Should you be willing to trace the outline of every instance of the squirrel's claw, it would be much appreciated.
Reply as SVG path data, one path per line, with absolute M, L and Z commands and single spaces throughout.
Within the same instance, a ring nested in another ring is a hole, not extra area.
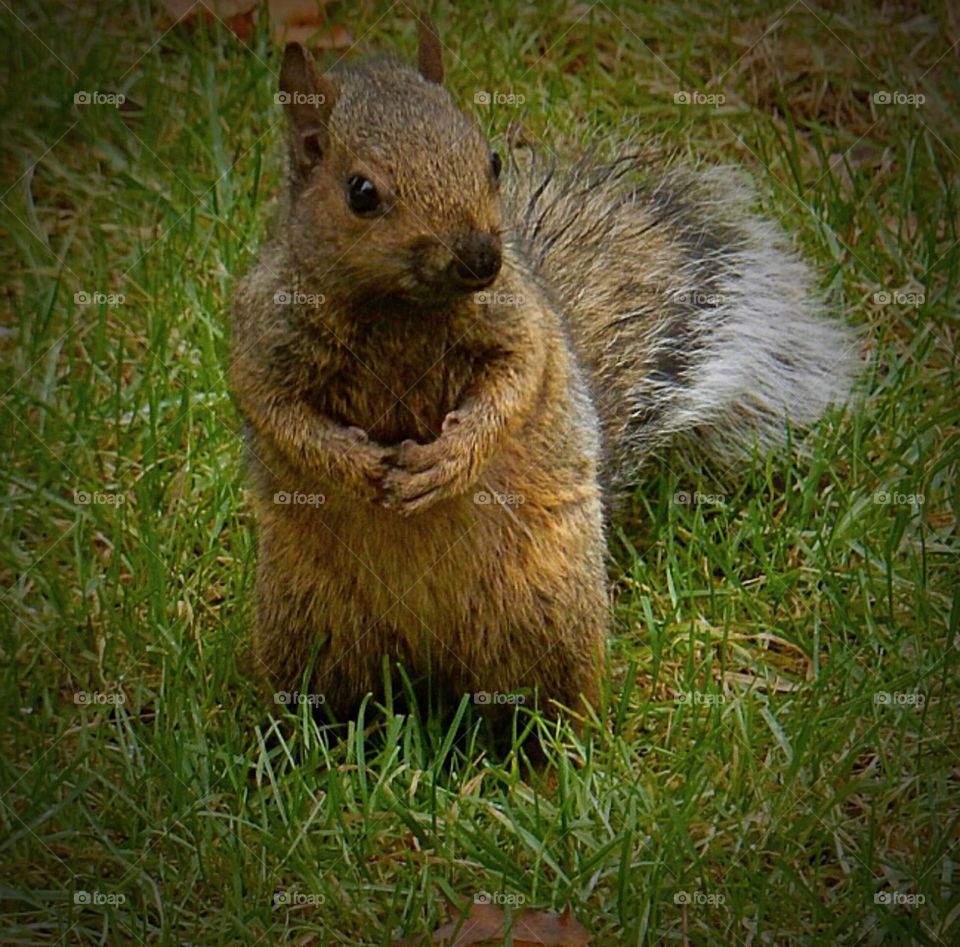
M 422 512 L 435 504 L 438 500 L 442 499 L 442 493 L 438 488 L 410 500 L 389 499 L 384 505 L 389 509 L 405 517 Z
M 405 440 L 397 447 L 393 462 L 395 468 L 414 474 L 426 472 L 440 464 L 439 440 L 424 445 L 411 440 Z
M 455 472 L 449 464 L 437 464 L 422 470 L 412 471 L 396 467 L 387 474 L 383 482 L 384 497 L 383 505 L 404 515 L 423 511 L 450 493 L 455 481 Z
M 392 468 L 385 477 L 383 487 L 386 496 L 384 505 L 406 515 L 427 509 L 439 500 L 456 492 L 460 468 L 456 462 L 456 452 L 452 449 L 454 445 L 450 438 L 441 437 L 427 444 L 421 444 L 408 439 L 397 446 Z

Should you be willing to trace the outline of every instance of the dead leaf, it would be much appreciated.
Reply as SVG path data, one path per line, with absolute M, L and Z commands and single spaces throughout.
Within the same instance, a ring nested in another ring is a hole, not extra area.
M 312 0 L 268 0 L 272 36 L 281 45 L 290 42 L 299 42 L 314 48 L 335 49 L 350 46 L 353 42 L 352 36 L 341 24 L 327 29 L 327 22 L 321 8 L 325 4 Z
M 929 510 L 926 518 L 929 525 L 932 529 L 943 529 L 953 527 L 955 520 L 954 515 L 948 507 Z
M 569 906 L 562 914 L 528 908 L 514 914 L 511 932 L 513 947 L 584 947 L 590 943 L 592 935 L 576 921 Z M 507 917 L 500 908 L 489 904 L 470 902 L 467 915 L 447 922 L 434 932 L 429 943 L 456 947 L 501 947 L 506 933 Z M 392 947 L 413 947 L 424 943 L 422 936 L 393 942 Z
M 584 947 L 590 943 L 591 937 L 588 931 L 579 924 L 573 916 L 571 908 L 567 907 L 562 914 L 526 909 L 515 918 L 512 934 L 515 947 L 535 947 L 535 945 L 547 945 L 547 947 Z
M 163 8 L 175 23 L 195 20 L 198 16 L 211 15 L 226 20 L 252 12 L 258 4 L 258 0 L 162 0 Z
M 248 40 L 253 33 L 256 15 L 266 7 L 274 40 L 282 45 L 288 42 L 300 42 L 314 49 L 336 49 L 348 47 L 354 43 L 351 33 L 341 25 L 329 26 L 323 8 L 332 0 L 267 0 L 266 4 L 261 0 L 162 0 L 162 5 L 168 17 L 176 24 L 189 24 L 201 19 L 219 19 L 242 40 Z

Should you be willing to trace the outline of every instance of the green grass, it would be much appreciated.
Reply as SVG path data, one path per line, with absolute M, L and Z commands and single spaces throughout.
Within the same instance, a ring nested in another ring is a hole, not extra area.
M 955 944 L 960 942 L 958 461 L 958 108 L 956 22 L 945 1 L 931 7 L 772 5 L 542 3 L 518 10 L 509 2 L 437 6 L 450 87 L 491 133 L 502 134 L 518 109 L 472 105 L 480 89 L 524 94 L 527 134 L 556 147 L 633 134 L 707 159 L 740 163 L 756 176 L 766 212 L 782 220 L 820 272 L 837 310 L 861 327 L 872 356 L 859 409 L 826 419 L 806 455 L 786 450 L 729 473 L 675 452 L 651 468 L 628 516 L 612 532 L 618 615 L 610 652 L 609 730 L 593 730 L 582 747 L 568 731 L 557 735 L 557 784 L 544 792 L 468 736 L 456 744 L 436 723 L 391 716 L 372 737 L 357 725 L 344 743 L 330 743 L 306 717 L 267 703 L 250 677 L 245 649 L 256 542 L 244 495 L 238 423 L 224 380 L 230 286 L 254 254 L 280 174 L 281 118 L 273 101 L 277 52 L 260 30 L 246 46 L 219 25 L 170 29 L 146 2 L 120 8 L 43 2 L 1 7 L 3 55 L 0 428 L 3 438 L 0 634 L 0 940 L 5 943 L 389 944 L 394 937 L 430 932 L 447 917 L 446 902 L 493 891 L 511 904 L 573 912 L 600 944 Z M 364 49 L 414 53 L 414 27 L 402 4 L 331 7 Z M 139 109 L 73 105 L 76 91 L 123 92 Z M 725 94 L 722 107 L 674 104 L 681 90 Z M 926 96 L 920 107 L 872 102 L 882 89 Z M 880 493 L 923 496 L 923 503 L 875 502 Z M 724 501 L 679 503 L 675 495 L 700 491 Z

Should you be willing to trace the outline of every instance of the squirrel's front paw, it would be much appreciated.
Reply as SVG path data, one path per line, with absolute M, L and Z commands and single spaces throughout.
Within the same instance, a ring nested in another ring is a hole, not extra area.
M 344 429 L 340 449 L 340 460 L 341 472 L 359 494 L 366 497 L 373 498 L 379 495 L 393 457 L 394 451 L 370 441 L 366 433 L 361 428 L 351 427 Z
M 421 512 L 445 497 L 461 492 L 466 487 L 461 483 L 463 466 L 455 462 L 455 452 L 451 451 L 449 441 L 442 438 L 425 445 L 410 441 L 405 441 L 399 445 L 392 467 L 383 480 L 383 505 L 404 515 Z

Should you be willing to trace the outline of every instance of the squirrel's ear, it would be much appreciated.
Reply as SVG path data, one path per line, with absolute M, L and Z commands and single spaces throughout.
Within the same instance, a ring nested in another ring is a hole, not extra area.
M 421 12 L 419 16 L 419 34 L 418 67 L 421 76 L 431 82 L 442 85 L 443 77 L 443 68 L 441 46 L 438 34 L 433 23 L 425 13 Z
M 283 104 L 289 120 L 292 157 L 299 171 L 304 172 L 317 163 L 326 151 L 328 139 L 327 122 L 336 99 L 336 89 L 332 82 L 318 71 L 311 54 L 299 42 L 286 45 L 279 81 L 280 92 L 278 99 Z

